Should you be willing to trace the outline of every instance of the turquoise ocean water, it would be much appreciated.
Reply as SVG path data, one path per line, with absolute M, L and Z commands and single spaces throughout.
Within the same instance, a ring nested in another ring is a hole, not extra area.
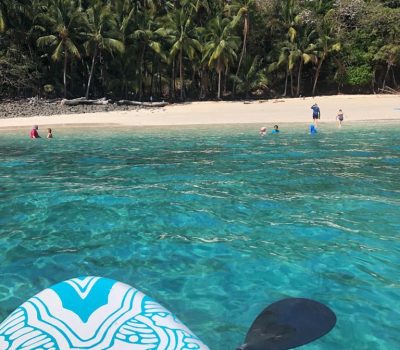
M 258 137 L 258 126 L 156 128 L 54 129 L 54 140 L 29 140 L 26 131 L 1 131 L 0 137 L 0 321 L 29 297 L 56 282 L 81 275 L 102 275 L 133 285 L 158 301 L 173 312 L 213 350 L 235 349 L 241 342 L 253 319 L 268 304 L 286 297 L 303 297 L 315 299 L 329 305 L 338 316 L 337 326 L 328 336 L 302 348 L 318 350 L 354 349 L 361 350 L 396 349 L 400 338 L 400 242 L 400 124 L 381 124 L 376 125 L 348 124 L 340 130 L 332 126 L 324 126 L 318 135 L 310 137 L 304 125 L 281 126 L 283 133 Z

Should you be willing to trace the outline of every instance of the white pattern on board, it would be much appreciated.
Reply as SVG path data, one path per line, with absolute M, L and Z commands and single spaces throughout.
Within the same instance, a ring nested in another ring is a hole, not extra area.
M 63 282 L 41 292 L 23 304 L 8 317 L 0 326 L 0 350 L 66 350 L 85 349 L 108 350 L 143 350 L 147 349 L 170 350 L 209 350 L 206 346 L 185 326 L 170 312 L 136 289 L 125 284 L 108 279 L 97 277 L 84 277 Z

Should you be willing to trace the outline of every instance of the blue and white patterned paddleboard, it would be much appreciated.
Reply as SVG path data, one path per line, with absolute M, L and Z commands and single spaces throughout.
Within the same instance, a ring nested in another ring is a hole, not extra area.
M 98 277 L 82 277 L 65 281 L 43 291 L 30 299 L 13 312 L 0 326 L 0 350 L 70 350 L 74 349 L 119 350 L 146 350 L 150 349 L 165 350 L 209 350 L 202 342 L 170 312 L 138 290 L 128 285 L 109 279 Z

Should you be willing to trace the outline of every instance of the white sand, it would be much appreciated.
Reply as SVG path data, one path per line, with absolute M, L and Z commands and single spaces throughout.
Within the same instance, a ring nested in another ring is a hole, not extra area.
M 302 122 L 307 123 L 312 122 L 312 112 L 310 108 L 313 103 L 318 103 L 321 109 L 321 123 L 336 123 L 336 114 L 340 107 L 344 113 L 344 123 L 351 121 L 386 120 L 400 120 L 400 95 L 339 95 L 323 97 L 270 100 L 247 102 L 198 102 L 172 105 L 164 108 L 144 109 L 127 111 L 48 116 L 38 116 L 27 118 L 18 118 L 0 119 L 0 128 L 29 127 L 36 124 L 42 129 L 48 126 L 65 125 L 81 125 L 85 124 L 100 125 L 155 126 L 180 125 L 223 124 L 255 123 L 268 126 L 281 123 Z

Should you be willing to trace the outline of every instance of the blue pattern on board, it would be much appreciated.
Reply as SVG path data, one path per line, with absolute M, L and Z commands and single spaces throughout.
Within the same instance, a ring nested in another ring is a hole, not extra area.
M 70 284 L 66 283 L 60 283 L 52 287 L 51 287 L 59 296 L 62 301 L 63 307 L 76 313 L 84 323 L 87 321 L 94 311 L 107 304 L 108 300 L 108 294 L 113 286 L 117 282 L 109 279 L 103 278 L 96 281 L 95 285 L 91 289 L 87 297 L 83 299 L 78 293 L 76 293 L 74 288 L 77 288 L 83 293 L 87 290 L 87 286 L 82 287 L 78 283 L 74 283 L 74 287 Z
M 0 326 L 0 350 L 21 350 L 25 349 L 34 350 L 104 349 L 115 350 L 127 349 L 134 350 L 150 349 L 181 350 L 205 350 L 209 349 L 171 313 L 153 300 L 134 288 L 119 282 L 108 279 L 96 277 L 85 277 L 65 281 L 41 292 L 23 304 L 8 317 Z

